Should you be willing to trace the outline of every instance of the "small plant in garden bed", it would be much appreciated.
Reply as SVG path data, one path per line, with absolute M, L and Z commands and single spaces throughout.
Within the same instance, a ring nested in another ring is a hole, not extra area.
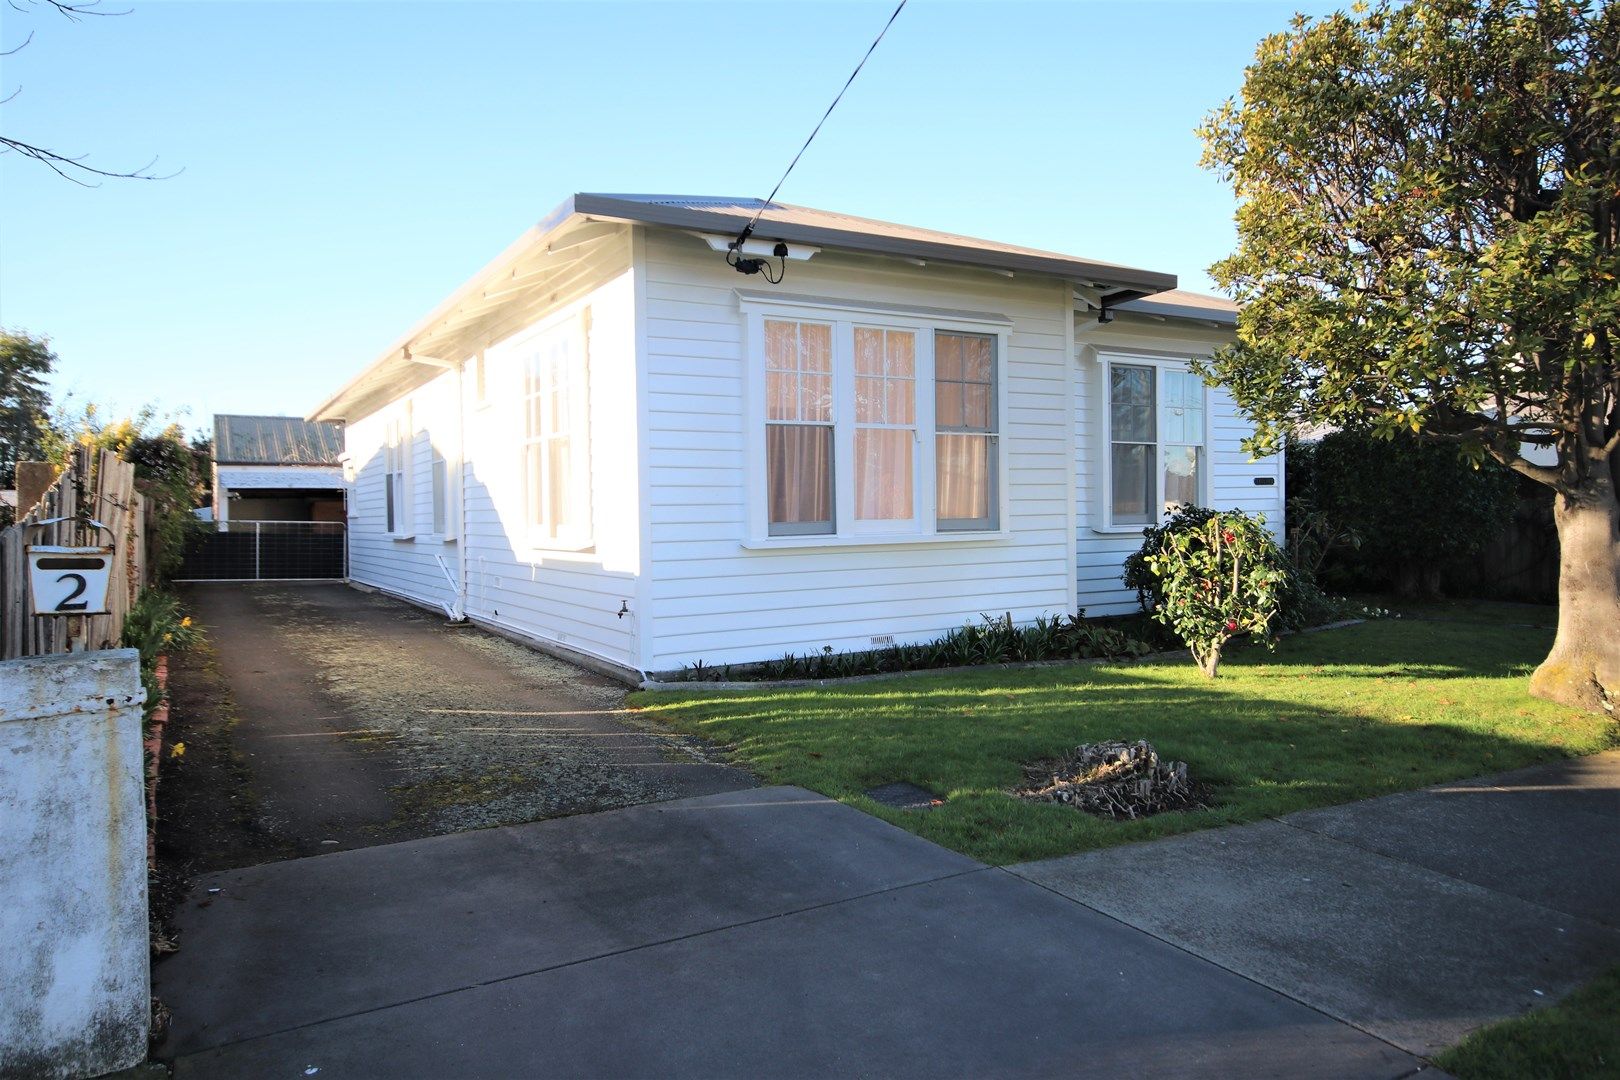
M 1082 611 L 1074 616 L 1037 617 L 1030 626 L 1016 626 L 1009 613 L 1000 617 L 982 615 L 980 623 L 969 623 L 933 641 L 840 653 L 827 646 L 819 654 L 785 654 L 782 658 L 757 664 L 715 667 L 699 661 L 687 667 L 680 677 L 685 681 L 826 679 L 932 669 L 1036 661 L 1140 657 L 1154 651 L 1152 646 L 1122 631 L 1086 620 Z
M 1117 820 L 1131 820 L 1167 811 L 1207 809 L 1210 803 L 1206 789 L 1189 778 L 1186 762 L 1163 762 L 1151 744 L 1142 739 L 1134 743 L 1110 742 L 1079 745 L 1073 753 L 1060 758 L 1035 762 L 1024 767 L 1025 785 L 1013 793 L 1026 800 L 1056 802 Z
M 122 647 L 137 649 L 140 655 L 140 676 L 147 696 L 145 712 L 148 719 L 162 702 L 165 694 L 157 679 L 158 657 L 190 648 L 202 640 L 202 630 L 182 610 L 177 597 L 158 589 L 146 589 L 139 594 L 127 615 L 121 641 Z

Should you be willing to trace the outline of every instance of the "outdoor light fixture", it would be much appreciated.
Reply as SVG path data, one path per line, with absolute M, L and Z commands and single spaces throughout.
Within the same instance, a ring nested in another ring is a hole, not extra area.
M 780 260 L 773 277 L 768 259 L 756 257 L 744 257 L 741 253 L 743 244 L 747 241 L 751 228 L 745 230 L 737 239 L 728 244 L 727 262 L 737 271 L 746 275 L 761 275 L 772 284 L 780 283 L 785 275 L 785 261 L 789 254 L 788 245 L 783 242 L 776 243 L 772 251 L 772 256 Z

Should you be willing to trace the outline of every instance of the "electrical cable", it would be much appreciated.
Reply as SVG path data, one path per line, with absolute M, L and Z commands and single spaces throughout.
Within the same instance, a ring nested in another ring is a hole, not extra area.
M 730 247 L 727 262 L 741 270 L 741 262 L 753 262 L 754 268 L 745 272 L 758 272 L 763 260 L 741 260 L 740 255 L 742 246 L 751 235 L 765 209 L 769 207 L 792 171 L 863 68 L 866 63 L 906 5 L 909 0 L 901 0 L 851 73 L 771 191 Z

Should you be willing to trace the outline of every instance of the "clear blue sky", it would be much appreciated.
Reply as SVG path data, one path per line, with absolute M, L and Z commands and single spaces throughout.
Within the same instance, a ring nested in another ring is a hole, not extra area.
M 575 190 L 764 196 L 890 11 L 892 0 L 827 4 L 189 3 L 126 0 L 130 15 L 69 22 L 43 6 L 21 14 L 0 3 L 0 49 L 35 39 L 3 62 L 1 94 L 23 89 L 0 113 L 0 132 L 112 167 L 134 167 L 159 154 L 158 171 L 185 170 L 166 182 L 108 181 L 93 191 L 73 186 L 14 154 L 0 156 L 0 325 L 50 335 L 61 360 L 55 390 L 125 409 L 152 402 L 201 426 L 215 412 L 305 413 L 532 223 Z M 983 3 L 913 0 L 778 197 L 792 202 L 1174 272 L 1189 289 L 1209 289 L 1205 268 L 1232 245 L 1230 194 L 1199 167 L 1195 124 L 1237 87 L 1258 39 L 1284 25 L 1299 3 Z

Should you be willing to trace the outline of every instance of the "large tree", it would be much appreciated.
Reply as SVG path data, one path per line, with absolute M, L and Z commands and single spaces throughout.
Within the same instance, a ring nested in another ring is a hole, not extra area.
M 1265 452 L 1302 426 L 1371 424 L 1376 432 L 1409 430 L 1478 458 L 1489 455 L 1554 490 L 1561 554 L 1559 629 L 1552 652 L 1532 676 L 1533 693 L 1588 709 L 1620 709 L 1620 106 L 1620 5 L 1577 0 L 1388 0 L 1317 20 L 1302 17 L 1260 44 L 1239 96 L 1211 114 L 1202 130 L 1206 165 L 1234 185 L 1238 249 L 1210 271 L 1241 305 L 1237 342 L 1210 365 L 1259 423 L 1250 450 Z M 1556 451 L 1556 464 L 1537 463 L 1532 447 Z M 1422 498 L 1422 491 L 1390 489 L 1390 500 Z
M 16 463 L 21 460 L 43 460 L 44 448 L 42 425 L 50 414 L 50 399 L 44 380 L 51 373 L 56 357 L 45 338 L 34 337 L 24 332 L 0 329 L 0 488 L 14 487 Z

